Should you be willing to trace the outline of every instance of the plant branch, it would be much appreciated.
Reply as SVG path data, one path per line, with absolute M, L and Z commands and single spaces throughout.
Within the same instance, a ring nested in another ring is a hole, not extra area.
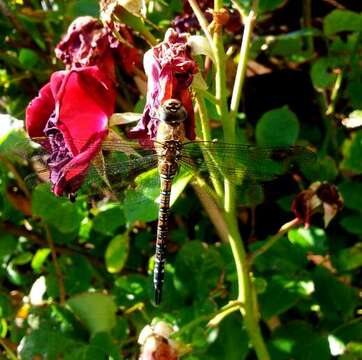
M 201 129 L 202 137 L 204 141 L 211 141 L 211 131 L 210 131 L 208 115 L 204 99 L 196 90 L 195 95 L 196 101 L 198 108 L 198 113 L 200 117 Z M 221 199 L 223 195 L 223 191 L 222 186 L 220 182 L 217 177 L 211 169 L 209 169 L 211 180 L 218 198 Z M 205 157 L 211 157 L 211 154 L 205 153 Z
M 215 51 L 212 37 L 208 29 L 209 24 L 207 20 L 196 1 L 197 0 L 188 0 L 191 7 L 205 35 L 214 54 L 215 56 Z
M 227 238 L 228 229 L 223 217 L 221 211 L 207 190 L 202 186 L 197 180 L 191 184 L 195 192 L 208 215 L 214 225 L 219 237 L 224 243 L 228 243 L 228 236 Z
M 218 326 L 223 319 L 232 313 L 243 309 L 243 303 L 242 303 L 238 301 L 231 301 L 230 303 L 226 305 L 208 322 L 208 326 L 210 327 L 214 327 Z
M 228 228 L 228 237 L 236 267 L 238 287 L 238 301 L 244 304 L 243 310 L 241 312 L 244 317 L 244 323 L 250 339 L 259 360 L 269 360 L 270 358 L 262 336 L 259 324 L 259 314 L 255 311 L 258 307 L 256 301 L 254 286 L 252 281 L 245 250 L 239 230 L 235 208 L 235 186 L 225 178 L 224 185 L 224 218 Z M 222 36 L 222 25 L 215 23 L 214 41 L 216 52 L 215 62 L 216 70 L 216 97 L 220 103 L 217 108 L 223 123 L 224 137 L 226 142 L 235 143 L 235 121 L 230 121 L 227 108 L 227 94 L 225 70 L 225 54 Z M 240 98 L 241 86 L 244 80 L 246 71 L 244 69 L 247 63 L 248 51 L 250 42 L 254 16 L 254 10 L 251 10 L 248 17 L 250 24 L 244 33 L 246 36 L 242 43 L 244 45 L 239 60 L 242 64 L 239 72 L 232 109 L 237 111 L 236 107 Z M 214 13 L 220 12 L 223 7 L 223 0 L 215 0 L 214 5 Z
M 230 126 L 235 127 L 236 116 L 238 111 L 243 85 L 244 85 L 248 59 L 252 33 L 256 18 L 255 13 L 252 9 L 248 15 L 249 16 L 244 17 L 244 29 L 239 57 L 239 61 L 236 74 L 232 95 L 230 106 Z
M 54 242 L 51 235 L 48 225 L 44 224 L 44 228 L 46 233 L 46 237 L 48 244 L 49 247 L 51 251 L 52 259 L 54 266 L 58 285 L 60 298 L 60 303 L 62 306 L 65 302 L 65 296 L 64 279 L 63 274 L 59 265 L 58 259 L 57 258 L 57 254 Z
M 22 236 L 26 238 L 36 244 L 40 246 L 44 247 L 48 246 L 47 241 L 37 234 L 33 232 L 28 230 L 24 227 L 20 226 L 7 222 L 0 222 L 0 229 L 8 233 L 18 237 Z M 97 258 L 93 257 L 89 254 L 85 253 L 82 249 L 73 249 L 66 247 L 55 246 L 56 253 L 59 253 L 70 256 L 79 255 L 85 256 L 93 265 L 100 267 L 104 266 L 102 262 L 100 262 Z
M 13 174 L 20 189 L 28 199 L 31 199 L 31 195 L 22 177 L 18 172 L 15 166 L 7 159 L 3 156 L 0 155 L 0 161 L 3 162 L 7 169 Z
M 298 219 L 296 218 L 291 221 L 284 224 L 279 230 L 276 234 L 271 237 L 259 248 L 252 254 L 251 255 L 249 259 L 249 264 L 253 263 L 257 257 L 261 255 L 267 251 L 283 236 L 291 229 L 296 227 L 302 222 Z

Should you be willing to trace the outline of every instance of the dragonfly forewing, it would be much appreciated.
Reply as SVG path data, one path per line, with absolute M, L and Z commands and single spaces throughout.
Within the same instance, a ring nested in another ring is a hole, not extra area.
M 266 146 L 260 146 L 241 144 L 230 144 L 218 142 L 200 142 L 185 143 L 182 155 L 181 163 L 187 168 L 202 172 L 208 171 L 223 179 L 227 179 L 237 185 L 241 185 L 244 182 L 263 182 L 272 180 L 286 172 L 290 171 L 294 167 L 303 168 L 314 162 L 315 156 L 313 152 L 301 146 L 280 146 L 276 147 Z

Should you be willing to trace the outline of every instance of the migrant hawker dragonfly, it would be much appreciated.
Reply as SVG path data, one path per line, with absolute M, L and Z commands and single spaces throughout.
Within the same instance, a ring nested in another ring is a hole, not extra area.
M 210 173 L 222 180 L 227 179 L 238 186 L 243 182 L 250 181 L 254 183 L 272 180 L 289 170 L 294 166 L 302 167 L 314 161 L 314 153 L 301 146 L 280 146 L 276 147 L 222 143 L 217 141 L 185 141 L 185 135 L 184 122 L 187 117 L 186 111 L 179 100 L 171 99 L 162 104 L 158 113 L 160 122 L 155 141 L 143 141 L 142 145 L 133 142 L 110 139 L 106 139 L 102 144 L 102 151 L 106 154 L 115 151 L 122 153 L 126 158 L 105 162 L 97 166 L 97 171 L 106 183 L 111 187 L 115 179 L 126 179 L 153 168 L 158 168 L 160 187 L 159 207 L 153 282 L 155 294 L 155 303 L 159 304 L 161 300 L 161 294 L 164 281 L 166 250 L 168 234 L 168 221 L 170 206 L 170 197 L 173 180 L 180 169 L 199 175 Z M 89 178 L 93 179 L 94 171 L 90 171 Z

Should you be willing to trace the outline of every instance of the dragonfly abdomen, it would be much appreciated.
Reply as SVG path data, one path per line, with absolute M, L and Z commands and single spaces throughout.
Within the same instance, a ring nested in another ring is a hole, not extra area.
M 166 171 L 160 174 L 161 181 L 159 215 L 157 230 L 156 249 L 155 255 L 154 278 L 153 278 L 155 294 L 155 303 L 158 304 L 161 302 L 161 296 L 164 279 L 168 233 L 168 222 L 170 207 L 170 200 L 172 181 L 175 174 L 172 172 Z M 168 170 L 175 168 L 174 163 Z

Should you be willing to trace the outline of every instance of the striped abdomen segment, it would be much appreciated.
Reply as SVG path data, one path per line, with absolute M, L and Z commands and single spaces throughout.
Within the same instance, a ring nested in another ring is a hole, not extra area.
M 154 278 L 153 278 L 155 294 L 155 303 L 158 304 L 161 302 L 161 298 L 162 288 L 164 282 L 164 278 L 166 255 L 167 249 L 168 227 L 168 221 L 170 206 L 170 199 L 173 176 L 169 174 L 165 175 L 161 174 L 161 188 L 160 199 L 159 214 L 157 231 L 156 248 L 155 255 Z

